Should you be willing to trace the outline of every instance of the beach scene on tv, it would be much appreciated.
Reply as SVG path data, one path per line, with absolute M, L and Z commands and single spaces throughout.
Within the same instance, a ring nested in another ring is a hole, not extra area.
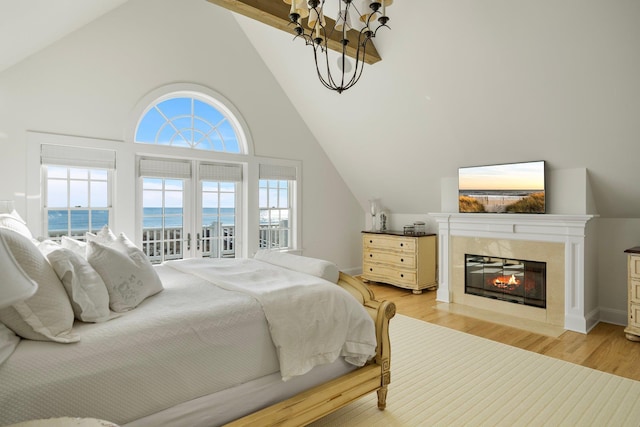
M 459 168 L 459 212 L 464 213 L 545 213 L 544 161 Z

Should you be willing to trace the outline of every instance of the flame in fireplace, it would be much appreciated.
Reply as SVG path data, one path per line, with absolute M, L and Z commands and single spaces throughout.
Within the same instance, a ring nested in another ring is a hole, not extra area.
M 494 286 L 505 290 L 512 291 L 521 284 L 520 282 L 513 274 L 509 277 L 505 276 L 501 276 L 495 279 L 493 283 Z

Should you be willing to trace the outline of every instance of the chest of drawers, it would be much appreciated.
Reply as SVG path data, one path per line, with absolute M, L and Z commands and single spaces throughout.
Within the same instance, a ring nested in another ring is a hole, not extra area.
M 640 341 L 640 247 L 635 247 L 625 251 L 628 256 L 628 324 L 626 329 L 625 327 L 625 334 L 628 339 L 634 341 Z
M 364 232 L 362 236 L 363 246 L 363 270 L 362 277 L 364 281 L 373 281 L 390 284 L 406 289 L 410 289 L 417 294 L 421 293 L 423 289 L 437 289 L 437 273 L 436 269 L 437 257 L 436 235 L 432 234 L 420 236 L 409 236 L 396 232 L 374 233 Z

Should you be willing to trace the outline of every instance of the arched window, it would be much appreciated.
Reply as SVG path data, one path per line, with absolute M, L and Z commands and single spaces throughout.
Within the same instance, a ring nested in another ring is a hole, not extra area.
M 139 203 L 142 231 L 142 247 L 153 262 L 186 257 L 235 257 L 237 239 L 242 236 L 241 211 L 241 197 L 243 177 L 243 165 L 248 160 L 234 155 L 249 155 L 245 128 L 240 115 L 228 101 L 218 94 L 205 88 L 192 85 L 177 84 L 158 89 L 144 98 L 145 105 L 140 109 L 133 137 L 135 143 L 155 145 L 157 149 L 146 150 L 145 156 L 138 156 L 137 168 L 140 179 Z M 201 150 L 209 153 L 192 156 L 183 150 Z M 153 157 L 153 151 L 159 151 L 159 157 Z M 176 147 L 175 152 L 167 150 Z
M 168 94 L 159 98 L 146 109 L 138 122 L 135 132 L 135 142 L 140 143 L 161 145 L 230 153 L 246 154 L 246 143 L 239 123 L 234 115 L 221 103 L 214 99 L 201 94 L 183 91 Z

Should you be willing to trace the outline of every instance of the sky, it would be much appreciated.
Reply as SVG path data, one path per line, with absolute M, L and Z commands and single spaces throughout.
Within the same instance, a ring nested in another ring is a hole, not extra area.
M 544 161 L 471 167 L 459 169 L 459 190 L 544 190 Z

